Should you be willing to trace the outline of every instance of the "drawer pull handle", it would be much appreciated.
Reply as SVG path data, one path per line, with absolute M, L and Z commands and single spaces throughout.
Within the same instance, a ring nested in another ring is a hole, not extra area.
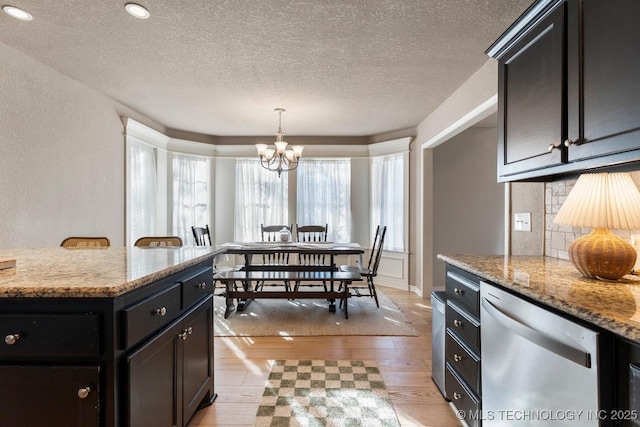
M 202 282 L 202 283 L 196 285 L 197 288 L 200 289 L 206 289 L 206 282 Z
M 548 152 L 551 152 L 556 149 L 560 150 L 562 146 L 562 143 L 557 143 L 559 144 L 550 144 L 548 147 Z
M 88 397 L 91 391 L 91 387 L 82 387 L 84 388 L 80 388 L 77 393 L 79 398 L 84 399 Z
M 457 354 L 454 354 L 454 360 L 457 362 L 459 362 L 463 360 L 463 357 Z
M 156 314 L 160 314 L 158 315 L 162 316 L 166 315 L 167 311 L 166 307 L 162 306 L 164 307 L 158 308 L 153 312 Z
M 20 335 L 18 334 L 10 334 L 6 336 L 4 340 L 7 345 L 12 345 L 16 343 L 20 338 Z
M 454 392 L 453 394 L 453 398 L 456 400 L 458 400 L 462 398 L 462 395 L 460 393 Z
M 464 292 L 462 290 L 458 288 L 454 288 L 454 293 L 458 295 L 460 295 Z
M 455 327 L 461 327 L 463 323 L 461 320 L 455 319 L 453 323 Z

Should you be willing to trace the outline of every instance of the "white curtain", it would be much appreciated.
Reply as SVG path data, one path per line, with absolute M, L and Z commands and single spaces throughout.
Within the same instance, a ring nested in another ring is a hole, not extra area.
M 297 172 L 297 224 L 302 225 L 321 225 L 328 224 L 328 233 L 327 240 L 335 242 L 351 242 L 351 163 L 349 159 L 301 159 Z
M 373 236 L 376 225 L 386 225 L 387 229 L 384 244 L 384 249 L 392 251 L 404 251 L 404 170 L 404 154 L 399 154 L 372 158 L 372 225 L 373 229 L 371 235 Z
M 209 206 L 210 202 L 209 191 L 209 160 L 203 157 L 186 155 L 173 155 L 173 205 L 172 226 L 173 234 L 182 238 L 184 244 L 190 246 L 194 244 L 191 226 L 203 227 L 209 224 Z
M 131 205 L 130 209 L 131 215 L 131 228 L 129 234 L 129 238 L 132 245 L 138 238 L 145 236 L 153 236 L 156 231 L 157 187 L 157 178 L 156 149 L 151 146 L 133 141 L 130 146 L 130 164 L 129 169 L 131 190 Z
M 238 242 L 261 241 L 260 224 L 271 225 L 289 224 L 288 213 L 288 173 L 283 173 L 279 178 L 277 173 L 265 169 L 261 167 L 258 159 L 238 159 L 236 163 L 236 186 L 235 211 L 234 240 Z

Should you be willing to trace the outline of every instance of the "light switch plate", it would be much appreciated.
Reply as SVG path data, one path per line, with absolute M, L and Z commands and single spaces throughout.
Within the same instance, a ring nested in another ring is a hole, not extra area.
M 531 213 L 514 213 L 514 223 L 515 221 L 514 230 L 517 231 L 531 231 Z

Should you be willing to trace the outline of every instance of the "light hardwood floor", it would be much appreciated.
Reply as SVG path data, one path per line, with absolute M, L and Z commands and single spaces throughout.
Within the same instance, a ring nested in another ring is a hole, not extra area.
M 413 293 L 380 286 L 378 287 L 401 308 L 420 336 L 416 337 L 350 336 L 284 337 L 229 338 L 225 337 L 214 337 L 215 353 L 215 391 L 219 395 L 213 405 L 197 412 L 189 426 L 230 426 L 251 427 L 262 395 L 272 360 L 279 359 L 375 360 L 381 371 L 399 420 L 402 426 L 460 426 L 449 405 L 443 398 L 431 379 L 431 319 L 432 313 L 429 299 L 423 299 Z

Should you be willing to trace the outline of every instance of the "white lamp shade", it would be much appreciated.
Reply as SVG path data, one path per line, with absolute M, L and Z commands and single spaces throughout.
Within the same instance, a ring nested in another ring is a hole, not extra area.
M 286 147 L 288 144 L 287 142 L 283 141 L 276 141 L 275 143 L 277 154 L 284 154 Z
M 255 144 L 257 151 L 259 156 L 263 157 L 268 147 L 268 145 L 266 144 Z
M 267 148 L 265 152 L 265 158 L 269 161 L 273 158 L 275 154 L 275 150 L 272 148 Z
M 285 151 L 285 155 L 287 159 L 289 162 L 293 162 L 294 160 L 295 159 L 293 150 L 289 149 Z
M 292 148 L 296 158 L 301 158 L 302 156 L 302 152 L 305 146 L 295 145 L 290 148 Z
M 553 223 L 579 227 L 636 230 L 640 230 L 640 193 L 629 173 L 598 173 L 596 174 L 584 174 L 580 176 L 555 218 Z

